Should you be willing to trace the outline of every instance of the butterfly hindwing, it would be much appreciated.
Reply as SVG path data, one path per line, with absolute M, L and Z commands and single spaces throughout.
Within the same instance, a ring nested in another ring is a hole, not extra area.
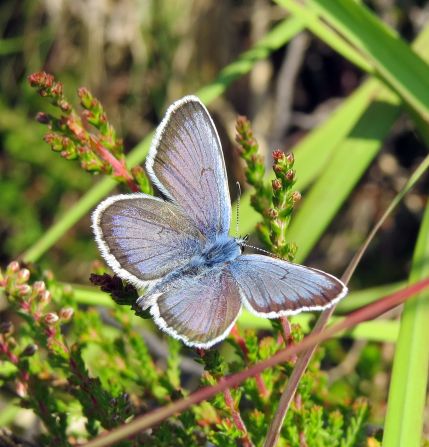
M 324 272 L 278 259 L 256 254 L 240 256 L 229 264 L 229 268 L 240 289 L 243 302 L 249 311 L 261 317 L 272 318 L 296 314 L 302 311 L 321 310 L 329 307 L 346 295 L 347 289 L 345 285 L 335 277 Z
M 213 268 L 203 268 L 198 274 L 177 276 L 153 290 L 156 295 L 151 311 L 157 325 L 171 335 L 182 340 L 188 345 L 206 349 L 223 339 L 227 336 L 239 315 L 241 308 L 241 299 L 237 285 L 228 269 L 224 267 L 217 267 Z
M 195 223 L 197 227 L 208 239 L 213 241 L 220 234 L 227 234 L 229 230 L 231 211 L 230 199 L 223 153 L 217 131 L 207 110 L 198 98 L 194 96 L 188 96 L 173 104 L 168 110 L 165 117 L 158 128 L 146 162 L 146 168 L 151 179 L 163 194 L 183 208 Z

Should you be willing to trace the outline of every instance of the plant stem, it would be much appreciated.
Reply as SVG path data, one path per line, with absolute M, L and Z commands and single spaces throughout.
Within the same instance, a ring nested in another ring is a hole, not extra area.
M 105 161 L 112 167 L 113 173 L 115 177 L 122 178 L 128 186 L 132 192 L 139 192 L 140 190 L 126 166 L 125 159 L 119 160 L 98 141 L 94 137 L 90 136 L 90 143 L 93 150 Z
M 242 419 L 239 411 L 236 407 L 232 396 L 229 388 L 224 390 L 224 394 L 225 402 L 229 409 L 230 409 L 233 420 L 236 426 L 242 433 L 242 439 L 243 447 L 252 447 L 254 446 L 251 440 L 250 440 L 248 432 L 243 420 Z

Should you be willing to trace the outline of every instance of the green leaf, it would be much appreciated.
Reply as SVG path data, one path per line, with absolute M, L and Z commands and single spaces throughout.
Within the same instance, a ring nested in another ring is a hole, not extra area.
M 405 304 L 401 318 L 400 331 L 396 349 L 390 386 L 383 442 L 383 446 L 387 447 L 398 446 L 417 447 L 421 445 L 421 441 L 428 377 L 429 353 L 427 343 L 429 336 L 429 292 L 423 292 Z M 415 248 L 409 282 L 413 283 L 429 276 L 429 207 L 427 205 Z
M 365 6 L 352 0 L 308 0 L 307 4 L 317 13 L 340 35 L 350 42 L 364 57 L 373 67 L 377 75 L 406 101 L 425 121 L 429 121 L 429 66 L 396 33 L 379 19 Z
M 338 145 L 335 152 L 312 189 L 304 198 L 302 207 L 298 211 L 289 228 L 288 240 L 296 243 L 299 247 L 296 258 L 297 262 L 301 262 L 308 254 L 323 233 L 370 164 L 380 149 L 383 141 L 399 113 L 398 98 L 386 92 L 370 105 L 366 112 L 356 124 L 343 142 Z

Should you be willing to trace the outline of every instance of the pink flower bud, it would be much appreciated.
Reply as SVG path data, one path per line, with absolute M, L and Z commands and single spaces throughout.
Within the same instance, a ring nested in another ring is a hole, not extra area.
M 69 308 L 71 307 L 67 308 L 64 308 L 60 310 L 59 315 L 60 319 L 66 322 L 67 321 L 69 321 L 72 317 L 74 313 L 74 312 L 73 308 Z
M 292 198 L 292 200 L 294 204 L 301 200 L 301 195 L 299 191 L 294 191 L 291 196 Z
M 44 282 L 45 281 L 35 281 L 33 285 L 33 289 L 37 294 L 41 294 L 46 290 L 46 286 Z
M 49 290 L 44 290 L 44 291 L 40 293 L 39 303 L 43 305 L 46 305 L 50 303 L 51 301 L 51 294 Z
M 286 159 L 288 163 L 289 164 L 293 164 L 294 162 L 294 157 L 293 153 L 289 153 L 286 155 Z
M 287 180 L 289 181 L 293 181 L 295 178 L 295 171 L 293 170 L 288 170 L 285 175 Z
M 27 284 L 22 284 L 17 286 L 17 290 L 18 294 L 22 297 L 26 296 L 30 294 L 32 290 L 30 286 Z
M 283 151 L 279 150 L 274 150 L 272 154 L 274 160 L 277 161 L 283 160 L 285 157 L 285 155 Z
M 59 320 L 58 314 L 51 312 L 44 316 L 44 320 L 46 324 L 51 325 L 52 325 L 58 322 Z
M 272 182 L 272 187 L 274 191 L 277 191 L 282 189 L 282 182 L 278 179 L 274 179 Z
M 270 218 L 274 219 L 278 217 L 278 211 L 275 209 L 271 208 L 267 210 L 267 214 Z
M 17 276 L 17 282 L 21 284 L 25 283 L 29 280 L 30 276 L 30 272 L 28 269 L 24 268 L 20 270 Z
M 9 274 L 16 273 L 19 271 L 20 267 L 19 263 L 16 261 L 11 261 L 7 267 L 7 273 Z

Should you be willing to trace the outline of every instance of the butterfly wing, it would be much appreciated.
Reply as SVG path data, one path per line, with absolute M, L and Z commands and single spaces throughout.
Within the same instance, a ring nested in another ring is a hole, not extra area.
M 302 311 L 321 310 L 331 306 L 347 294 L 347 288 L 343 283 L 333 276 L 322 271 L 291 263 L 278 259 L 255 254 L 240 256 L 230 264 L 229 268 L 240 289 L 243 303 L 249 311 L 259 316 L 267 318 L 276 318 L 289 315 L 296 314 Z
M 159 279 L 170 272 L 187 264 L 191 258 L 196 252 L 200 252 L 204 237 L 198 230 L 191 219 L 178 206 L 145 194 L 137 193 L 133 194 L 112 196 L 100 203 L 92 215 L 92 224 L 98 246 L 107 263 L 118 276 L 129 281 L 138 287 L 150 286 L 159 281 Z
M 172 336 L 183 341 L 186 345 L 207 349 L 227 336 L 239 315 L 241 308 L 241 300 L 239 290 L 237 285 L 228 269 L 223 267 L 216 268 L 205 268 L 197 274 L 189 275 L 178 275 L 157 286 L 153 290 L 153 296 L 139 298 L 138 304 L 145 308 L 147 300 L 152 301 L 151 312 L 157 325 L 163 330 Z
M 231 206 L 224 159 L 219 137 L 213 122 L 206 108 L 196 96 L 187 96 L 176 102 L 168 109 L 165 117 L 158 128 L 146 161 L 147 172 L 154 183 L 164 195 L 184 209 L 195 223 L 198 229 L 212 242 L 218 234 L 227 234 L 229 230 L 231 211 Z

